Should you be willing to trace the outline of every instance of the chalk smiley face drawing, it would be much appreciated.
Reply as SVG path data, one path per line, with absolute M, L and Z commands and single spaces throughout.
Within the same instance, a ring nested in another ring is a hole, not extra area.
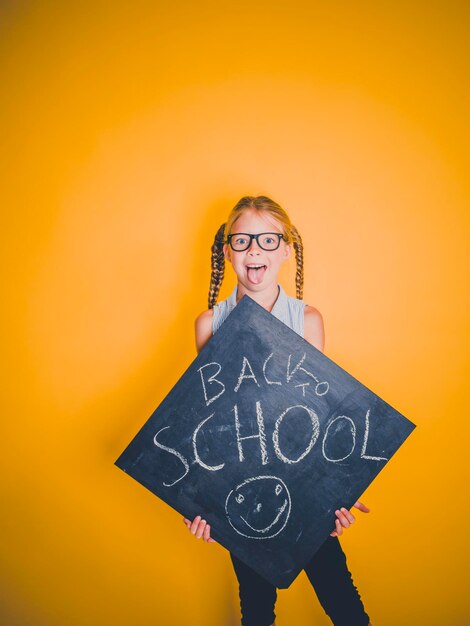
M 289 491 L 285 483 L 276 476 L 267 475 L 251 477 L 245 480 L 229 492 L 225 504 L 225 511 L 229 522 L 237 533 L 248 538 L 257 539 L 267 539 L 278 535 L 285 527 L 289 518 L 291 509 L 291 499 Z

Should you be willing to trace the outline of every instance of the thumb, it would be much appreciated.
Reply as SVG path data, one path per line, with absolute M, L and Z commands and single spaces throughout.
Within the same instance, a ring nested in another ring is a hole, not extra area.
M 370 512 L 370 510 L 366 505 L 359 501 L 356 501 L 356 502 L 353 506 L 357 508 L 363 512 L 368 513 L 366 512 Z

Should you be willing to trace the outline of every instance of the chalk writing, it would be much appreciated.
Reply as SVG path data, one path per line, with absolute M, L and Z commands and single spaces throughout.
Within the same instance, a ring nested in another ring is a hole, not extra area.
M 216 377 L 222 372 L 222 365 L 214 360 L 198 368 L 201 380 L 203 394 L 206 405 L 207 406 L 213 402 L 226 392 L 226 384 L 221 379 Z M 286 366 L 285 383 L 289 384 L 293 378 L 298 372 L 302 372 L 315 381 L 314 392 L 315 396 L 323 396 L 329 391 L 329 383 L 326 381 L 322 381 L 314 374 L 302 365 L 306 357 L 306 353 L 304 353 L 296 365 L 291 368 L 291 364 L 292 354 L 289 354 Z M 242 365 L 233 390 L 237 393 L 245 382 L 251 380 L 258 388 L 261 386 L 256 376 L 252 365 L 247 356 L 242 356 Z M 282 381 L 270 380 L 266 372 L 267 363 L 273 357 L 274 353 L 272 351 L 263 362 L 262 371 L 264 382 L 268 385 L 283 385 Z M 309 386 L 311 382 L 304 382 L 293 385 L 296 387 L 302 387 L 302 393 L 305 397 L 305 388 Z M 213 385 L 217 386 L 215 395 L 210 396 L 209 393 Z M 216 371 L 211 372 L 212 366 L 216 366 Z M 210 368 L 208 372 L 205 371 Z
M 285 483 L 280 478 L 270 475 L 252 477 L 245 480 L 228 493 L 225 504 L 225 511 L 230 524 L 238 534 L 253 539 L 269 539 L 279 534 L 285 527 L 288 521 L 291 510 L 291 499 L 289 491 Z
M 274 428 L 271 439 L 275 456 L 282 462 L 286 464 L 295 464 L 305 459 L 317 442 L 321 430 L 319 417 L 313 409 L 305 405 L 293 405 L 286 408 L 277 418 L 274 423 Z M 351 456 L 356 448 L 356 423 L 351 417 L 344 415 L 339 415 L 330 419 L 326 424 L 322 438 L 321 451 L 323 458 L 327 461 L 333 463 L 343 462 Z M 237 446 L 239 463 L 243 463 L 246 458 L 243 446 L 243 442 L 247 440 L 258 440 L 260 453 L 261 464 L 266 465 L 269 459 L 265 421 L 262 408 L 261 401 L 257 400 L 255 405 L 258 433 L 241 436 L 241 423 L 237 403 L 232 409 L 234 416 L 234 427 L 226 424 L 222 419 L 222 425 L 214 427 L 220 432 L 234 432 Z M 311 432 L 307 441 L 302 444 L 300 429 L 298 433 L 298 444 L 303 446 L 296 458 L 290 458 L 282 451 L 281 438 L 281 428 L 284 420 L 294 419 L 302 414 L 308 416 L 311 424 Z M 193 462 L 209 472 L 219 471 L 225 466 L 225 462 L 214 465 L 210 465 L 202 459 L 198 448 L 197 439 L 204 425 L 214 418 L 217 413 L 213 412 L 196 425 L 191 438 L 193 455 Z M 163 482 L 164 486 L 171 487 L 184 478 L 190 472 L 190 465 L 188 460 L 182 453 L 171 447 L 160 442 L 157 438 L 162 431 L 171 428 L 167 426 L 158 431 L 153 438 L 154 443 L 157 447 L 178 458 L 185 470 L 183 474 L 170 483 Z M 365 413 L 365 428 L 360 454 L 360 458 L 367 461 L 387 461 L 386 457 L 366 454 L 366 450 L 370 431 L 369 419 L 370 409 Z M 350 450 L 343 456 L 335 458 L 328 453 L 328 444 L 332 445 L 338 437 L 345 442 L 345 431 L 350 433 Z

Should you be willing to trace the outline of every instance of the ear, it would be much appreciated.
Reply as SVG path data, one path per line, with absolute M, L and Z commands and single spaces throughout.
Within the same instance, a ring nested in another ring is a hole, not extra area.
M 224 256 L 227 261 L 231 262 L 230 251 L 230 247 L 228 244 L 224 244 L 223 247 Z
M 285 259 L 287 260 L 290 257 L 292 249 L 292 243 L 289 243 L 285 245 L 284 250 Z

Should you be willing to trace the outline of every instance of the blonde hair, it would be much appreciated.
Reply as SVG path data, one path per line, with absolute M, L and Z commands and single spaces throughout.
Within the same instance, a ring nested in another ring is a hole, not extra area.
M 233 225 L 245 210 L 253 209 L 259 212 L 266 212 L 276 219 L 281 225 L 285 242 L 293 244 L 296 260 L 296 297 L 301 300 L 303 296 L 303 244 L 299 233 L 282 207 L 270 198 L 261 196 L 245 196 L 240 199 L 231 211 L 226 222 L 220 226 L 215 236 L 211 249 L 211 277 L 208 301 L 209 309 L 213 308 L 217 301 L 225 270 L 225 259 L 223 251 L 223 246 Z

